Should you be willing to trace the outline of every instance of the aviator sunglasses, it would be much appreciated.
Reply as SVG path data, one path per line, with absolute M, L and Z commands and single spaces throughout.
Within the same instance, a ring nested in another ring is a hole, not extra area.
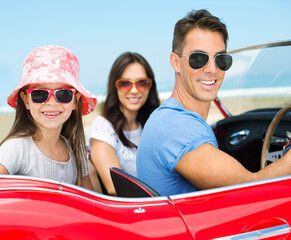
M 65 104 L 72 102 L 75 92 L 76 94 L 76 89 L 72 88 L 65 88 L 54 90 L 42 89 L 35 88 L 31 89 L 26 89 L 26 91 L 30 94 L 31 98 L 31 99 L 34 103 L 38 103 L 42 104 L 47 102 L 52 94 L 54 95 L 55 99 L 58 103 L 62 103 Z
M 129 92 L 135 84 L 135 87 L 141 92 L 143 92 L 150 89 L 152 85 L 152 80 L 148 78 L 140 78 L 135 81 L 133 81 L 129 79 L 118 79 L 115 83 L 116 89 L 122 92 Z
M 188 59 L 189 65 L 191 68 L 196 70 L 201 68 L 205 66 L 209 61 L 210 58 L 208 54 L 203 52 L 194 52 L 188 57 L 186 57 L 177 53 L 176 54 L 181 57 Z M 232 63 L 232 56 L 228 54 L 224 53 L 220 53 L 222 54 L 217 54 L 214 56 L 214 60 L 216 65 L 220 70 L 225 71 L 226 71 L 231 67 Z

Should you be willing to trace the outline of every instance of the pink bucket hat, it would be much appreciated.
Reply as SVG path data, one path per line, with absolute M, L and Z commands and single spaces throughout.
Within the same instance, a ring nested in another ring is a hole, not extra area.
M 34 49 L 25 59 L 23 65 L 23 77 L 21 82 L 17 88 L 8 96 L 7 101 L 11 107 L 16 108 L 17 101 L 19 90 L 25 86 L 30 84 L 37 83 L 64 83 L 69 85 L 76 89 L 80 93 L 83 107 L 82 114 L 85 115 L 93 111 L 97 105 L 97 101 L 96 97 L 82 86 L 79 82 L 79 62 L 77 58 L 73 53 L 73 52 L 63 47 L 54 45 L 50 45 Z

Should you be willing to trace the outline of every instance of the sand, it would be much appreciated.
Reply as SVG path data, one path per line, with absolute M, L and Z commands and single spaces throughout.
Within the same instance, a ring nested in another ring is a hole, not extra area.
M 226 107 L 232 114 L 236 115 L 251 109 L 260 108 L 267 106 L 270 107 L 279 107 L 291 102 L 290 96 L 282 97 L 281 96 L 277 97 L 273 97 L 267 96 L 269 97 L 259 97 L 250 99 L 242 98 L 233 98 L 225 99 L 221 102 L 225 102 Z M 0 116 L 0 142 L 4 139 L 10 130 L 12 125 L 14 121 L 15 113 L 2 113 Z M 85 134 L 87 134 L 91 123 L 96 117 L 99 113 L 101 104 L 98 104 L 97 108 L 91 113 L 83 117 L 83 119 Z M 207 121 L 210 124 L 224 118 L 213 102 L 211 106 Z
M 4 114 L 0 114 L 0 141 L 2 141 L 6 136 L 9 132 L 11 128 L 14 121 L 15 115 L 16 114 L 10 113 L 2 113 Z
M 14 113 L 3 113 L 1 114 L 0 115 L 0 142 L 6 137 L 10 130 L 12 126 L 14 121 L 15 115 Z M 98 106 L 94 111 L 89 114 L 85 116 L 83 116 L 83 122 L 84 126 L 85 134 L 87 134 L 89 130 L 89 128 L 93 120 L 98 116 L 99 112 L 99 103 Z M 217 120 L 217 117 L 223 118 L 221 117 L 223 116 L 219 113 L 217 113 L 216 112 L 215 117 L 212 113 L 210 118 L 209 116 L 209 123 L 213 122 L 213 121 Z M 216 116 L 216 113 L 217 114 L 219 115 Z

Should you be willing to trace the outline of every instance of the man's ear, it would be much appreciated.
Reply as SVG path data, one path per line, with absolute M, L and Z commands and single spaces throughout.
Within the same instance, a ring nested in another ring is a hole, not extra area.
M 76 108 L 76 103 L 77 105 L 81 96 L 81 95 L 78 91 L 75 95 L 75 101 L 73 101 L 73 109 L 71 110 L 75 110 Z
M 178 55 L 176 53 L 172 52 L 170 55 L 170 61 L 171 65 L 175 72 L 179 73 L 180 71 L 180 66 L 179 62 L 180 64 L 179 60 L 180 60 Z
M 24 105 L 25 105 L 27 110 L 30 110 L 29 103 L 29 99 L 28 101 L 29 96 L 30 95 L 26 94 L 22 91 L 20 91 L 20 96 L 22 99 L 24 103 Z

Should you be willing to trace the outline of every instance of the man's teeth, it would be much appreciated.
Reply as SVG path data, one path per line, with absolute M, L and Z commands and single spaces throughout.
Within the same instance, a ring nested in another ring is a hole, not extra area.
M 201 83 L 207 85 L 211 85 L 215 83 L 215 80 L 211 81 L 200 81 Z

